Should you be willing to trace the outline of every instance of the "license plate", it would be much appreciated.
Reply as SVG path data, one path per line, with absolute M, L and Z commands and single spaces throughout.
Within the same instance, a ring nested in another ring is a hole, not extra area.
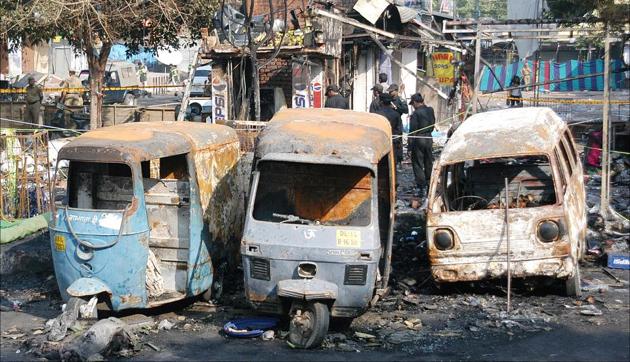
M 54 239 L 55 248 L 56 250 L 61 252 L 66 250 L 65 240 L 64 236 L 60 235 L 56 235 Z
M 344 248 L 361 248 L 361 232 L 357 230 L 336 230 L 336 243 L 337 247 Z

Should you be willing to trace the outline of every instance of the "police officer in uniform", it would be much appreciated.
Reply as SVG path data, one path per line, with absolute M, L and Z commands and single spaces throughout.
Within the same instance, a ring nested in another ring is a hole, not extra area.
M 380 110 L 382 106 L 380 98 L 381 94 L 383 94 L 383 90 L 384 90 L 383 86 L 379 84 L 375 84 L 371 89 L 373 93 L 373 99 L 369 107 L 369 112 L 372 113 L 379 113 Z
M 432 143 L 431 133 L 434 129 L 435 117 L 433 108 L 425 105 L 423 97 L 420 93 L 412 94 L 410 103 L 414 109 L 410 117 L 409 129 L 409 147 L 411 155 L 412 167 L 414 172 L 416 183 L 419 188 L 419 196 L 422 198 L 426 197 L 427 190 L 430 183 L 431 172 L 433 165 Z
M 66 106 L 83 106 L 83 101 L 80 90 L 83 86 L 75 71 L 70 69 L 69 73 L 69 77 L 64 81 L 64 86 L 67 90 L 64 91 L 63 100 L 63 104 Z
M 39 124 L 39 118 L 41 106 L 41 103 L 43 99 L 43 94 L 41 88 L 35 84 L 35 79 L 32 77 L 28 77 L 28 84 L 25 90 L 26 92 L 26 103 L 27 103 L 24 117 L 24 121 L 35 124 Z
M 398 85 L 393 83 L 388 88 L 388 92 L 391 96 L 393 100 L 392 103 L 394 105 L 394 109 L 402 116 L 403 114 L 407 114 L 409 111 L 408 105 L 407 105 L 406 101 L 402 99 L 399 95 L 399 87 Z
M 402 160 L 402 122 L 400 114 L 394 109 L 393 99 L 391 95 L 387 93 L 385 93 L 380 96 L 381 108 L 378 113 L 382 115 L 387 118 L 391 126 L 392 130 L 393 140 L 393 144 L 395 160 L 398 165 Z

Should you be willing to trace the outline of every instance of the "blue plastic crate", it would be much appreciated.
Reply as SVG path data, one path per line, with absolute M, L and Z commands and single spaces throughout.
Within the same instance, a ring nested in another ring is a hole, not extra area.
M 620 269 L 630 269 L 630 255 L 628 254 L 608 254 L 608 266 L 609 268 Z

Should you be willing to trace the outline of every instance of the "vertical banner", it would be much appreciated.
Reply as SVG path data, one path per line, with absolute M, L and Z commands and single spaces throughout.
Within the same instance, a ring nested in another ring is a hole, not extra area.
M 311 98 L 312 96 L 311 104 L 313 108 L 323 108 L 323 99 L 324 93 L 322 89 L 323 75 L 323 71 L 320 66 L 312 65 L 310 71 L 311 69 L 310 73 L 312 77 L 310 84 L 311 84 Z
M 292 108 L 310 108 L 311 103 L 309 97 L 308 92 L 308 88 L 310 85 L 308 78 L 308 70 L 306 65 L 302 63 L 294 62 L 292 64 Z
M 229 116 L 228 113 L 229 108 L 228 85 L 227 75 L 220 64 L 212 64 L 212 123 L 215 123 L 220 120 L 227 120 Z
M 432 55 L 433 71 L 435 79 L 442 85 L 448 85 L 452 86 L 454 82 L 454 65 L 451 63 L 454 57 L 452 52 L 433 52 Z

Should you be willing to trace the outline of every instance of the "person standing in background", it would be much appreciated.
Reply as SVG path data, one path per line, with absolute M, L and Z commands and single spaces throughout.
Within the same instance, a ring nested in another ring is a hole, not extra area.
M 62 95 L 62 101 L 65 106 L 83 106 L 83 100 L 81 96 L 81 90 L 83 87 L 81 81 L 74 70 L 69 70 L 69 77 L 64 81 L 63 86 L 65 89 Z
M 409 148 L 411 155 L 412 166 L 419 192 L 418 197 L 425 198 L 430 184 L 430 180 L 433 164 L 433 160 L 432 147 L 433 143 L 431 134 L 434 128 L 435 120 L 434 109 L 425 105 L 423 97 L 419 92 L 411 96 L 411 104 L 414 110 L 410 117 Z
M 137 72 L 140 83 L 143 88 L 143 90 L 147 92 L 150 96 L 150 93 L 146 87 L 147 87 L 148 77 L 148 70 L 146 66 L 141 62 L 143 61 L 139 61 L 137 62 L 138 68 Z
M 396 84 L 391 84 L 388 88 L 388 93 L 392 98 L 392 102 L 394 109 L 400 114 L 401 118 L 403 114 L 407 114 L 409 111 L 409 109 L 406 101 L 402 99 L 399 95 L 399 86 Z
M 529 92 L 529 87 L 531 80 L 531 69 L 529 68 L 528 61 L 524 59 L 523 61 L 524 63 L 521 71 L 523 83 L 524 86 L 526 86 L 525 90 Z
M 381 102 L 380 97 L 383 92 L 384 88 L 379 84 L 375 84 L 371 89 L 373 93 L 373 99 L 369 107 L 369 112 L 372 113 L 379 113 L 380 110 L 382 106 Z
M 325 108 L 329 108 L 348 109 L 348 101 L 344 97 L 339 94 L 339 88 L 335 85 L 329 85 L 326 90 L 326 96 L 327 98 L 324 105 Z
M 40 115 L 41 103 L 43 99 L 43 94 L 41 88 L 35 84 L 35 79 L 32 77 L 28 77 L 28 84 L 26 88 L 26 108 L 24 117 L 24 121 L 35 124 L 40 124 L 39 115 Z
M 378 113 L 384 116 L 389 122 L 392 130 L 394 155 L 395 155 L 395 161 L 398 166 L 402 160 L 402 122 L 400 114 L 395 108 L 393 97 L 389 93 L 385 93 L 380 96 L 381 104 L 382 106 Z

